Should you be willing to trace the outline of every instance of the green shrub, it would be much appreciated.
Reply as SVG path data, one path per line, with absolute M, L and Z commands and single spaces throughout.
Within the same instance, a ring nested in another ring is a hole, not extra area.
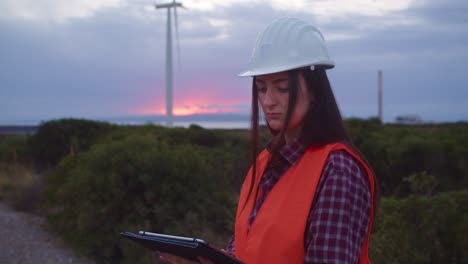
M 88 149 L 102 136 L 115 127 L 107 123 L 93 121 L 80 119 L 61 119 L 59 120 L 54 120 L 43 123 L 39 126 L 37 132 L 29 139 L 29 147 L 36 163 L 36 167 L 40 170 L 49 169 L 53 168 L 62 158 L 69 154 L 75 154 Z
M 96 144 L 87 152 L 65 158 L 58 166 L 55 171 L 47 175 L 45 195 L 47 199 L 48 217 L 51 227 L 62 235 L 65 239 L 85 253 L 103 262 L 116 262 L 121 261 L 133 263 L 138 255 L 150 259 L 146 252 L 126 242 L 119 243 L 119 233 L 126 230 L 135 231 L 145 229 L 160 232 L 192 236 L 201 236 L 223 247 L 227 238 L 232 232 L 234 211 L 236 202 L 231 194 L 225 191 L 225 180 L 215 168 L 223 157 L 213 157 L 206 148 L 187 144 L 167 144 L 166 138 L 157 133 L 135 134 L 119 131 L 119 141 L 108 142 L 111 136 L 107 137 L 106 142 Z
M 25 165 L 31 162 L 31 155 L 30 150 L 28 146 L 28 136 L 20 135 L 2 135 L 0 138 L 0 162 L 11 164 L 21 164 Z
M 154 263 L 152 255 L 139 246 L 126 241 L 119 241 L 118 234 L 122 230 L 137 231 L 141 229 L 185 235 L 201 236 L 222 247 L 232 231 L 235 204 L 243 177 L 250 163 L 248 131 L 242 130 L 207 130 L 197 126 L 187 128 L 168 128 L 154 125 L 117 127 L 104 124 L 102 129 L 81 129 L 78 125 L 67 130 L 60 127 L 63 120 L 53 125 L 50 132 L 33 138 L 38 145 L 31 144 L 37 159 L 40 152 L 44 154 L 42 162 L 49 165 L 61 160 L 58 166 L 46 176 L 46 206 L 50 227 L 87 255 L 93 255 L 99 262 Z M 379 208 L 371 243 L 371 259 L 376 263 L 467 263 L 467 256 L 464 250 L 467 246 L 468 213 L 468 124 L 431 126 L 407 126 L 383 125 L 377 120 L 354 120 L 347 120 L 347 126 L 357 145 L 367 157 L 375 171 L 384 197 Z M 269 138 L 266 128 L 262 126 L 261 145 L 267 142 Z M 3 150 L 22 143 L 15 143 L 3 144 Z M 11 160 L 11 153 L 3 156 Z M 77 155 L 68 155 L 71 151 Z
M 466 189 L 468 188 L 468 123 L 412 126 L 390 125 L 381 125 L 373 120 L 360 120 L 352 119 L 346 121 L 347 127 L 356 145 L 367 157 L 377 176 L 383 195 L 393 195 L 404 197 L 411 194 L 411 187 L 403 180 L 411 175 L 425 172 L 430 175 L 434 176 L 438 183 L 434 191 L 435 193 L 439 192 Z
M 2 135 L 0 138 L 0 200 L 3 200 L 9 204 L 14 208 L 18 210 L 37 213 L 40 199 L 41 183 L 40 176 L 35 173 L 31 166 L 31 159 L 32 161 L 30 150 L 28 147 L 28 136 L 22 135 Z
M 429 263 L 448 263 L 459 264 L 468 262 L 466 231 L 468 227 L 467 217 L 468 207 L 468 191 L 442 193 L 432 197 L 424 196 L 411 196 L 404 199 L 386 198 L 382 199 L 371 239 L 371 260 L 376 263 L 422 264 Z

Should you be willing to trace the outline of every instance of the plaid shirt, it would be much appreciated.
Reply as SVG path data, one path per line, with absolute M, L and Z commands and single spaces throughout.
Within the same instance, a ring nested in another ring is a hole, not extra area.
M 358 262 L 361 247 L 367 232 L 371 202 L 367 179 L 363 170 L 355 159 L 345 151 L 334 151 L 329 155 L 319 182 L 307 223 L 304 244 L 305 252 L 304 263 L 310 264 L 327 263 L 348 263 L 353 264 Z M 262 195 L 259 199 L 249 218 L 248 231 L 255 218 L 257 213 L 269 192 L 290 167 L 296 164 L 305 151 L 304 147 L 296 141 L 282 147 L 279 152 L 281 157 L 266 170 L 260 182 L 260 187 L 262 191 Z M 234 238 L 233 236 L 228 243 L 227 250 L 230 254 L 235 255 Z

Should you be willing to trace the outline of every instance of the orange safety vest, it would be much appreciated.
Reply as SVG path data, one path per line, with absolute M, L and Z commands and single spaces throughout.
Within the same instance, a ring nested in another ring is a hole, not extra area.
M 374 177 L 371 170 L 354 151 L 342 143 L 334 143 L 317 148 L 309 148 L 295 165 L 288 169 L 267 196 L 252 225 L 249 232 L 247 232 L 249 214 L 254 207 L 253 195 L 250 196 L 245 209 L 241 212 L 242 207 L 246 201 L 252 174 L 251 168 L 243 184 L 240 195 L 236 217 L 234 240 L 236 257 L 248 264 L 255 264 L 266 263 L 270 264 L 281 263 L 303 263 L 305 254 L 304 243 L 304 238 L 307 221 L 318 183 L 327 159 L 331 151 L 344 150 L 353 156 L 366 169 L 372 201 L 374 196 Z M 373 203 L 370 210 L 370 218 L 367 234 L 361 248 L 359 264 L 369 264 L 368 247 L 373 219 Z M 257 188 L 270 156 L 269 152 L 265 150 L 257 158 L 257 176 L 254 184 L 253 191 Z

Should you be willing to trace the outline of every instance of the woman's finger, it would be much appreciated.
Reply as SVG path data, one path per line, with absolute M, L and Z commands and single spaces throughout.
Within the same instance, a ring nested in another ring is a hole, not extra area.
M 199 255 L 198 259 L 201 264 L 214 264 L 213 262 L 203 257 L 200 257 Z
M 170 254 L 166 253 L 160 253 L 160 259 L 163 261 L 174 264 L 191 264 L 198 263 L 185 258 Z

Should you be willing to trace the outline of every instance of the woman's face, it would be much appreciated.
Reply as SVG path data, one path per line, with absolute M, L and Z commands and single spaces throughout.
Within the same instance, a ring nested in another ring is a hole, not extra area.
M 279 131 L 283 129 L 284 123 L 287 113 L 289 98 L 289 76 L 287 72 L 276 73 L 256 76 L 255 83 L 258 93 L 258 99 L 264 113 L 267 121 L 271 129 Z M 304 79 L 301 72 L 298 76 L 298 84 L 296 105 L 291 117 L 288 127 L 285 132 L 286 136 L 298 137 L 301 131 L 303 118 L 309 109 L 311 99 Z

